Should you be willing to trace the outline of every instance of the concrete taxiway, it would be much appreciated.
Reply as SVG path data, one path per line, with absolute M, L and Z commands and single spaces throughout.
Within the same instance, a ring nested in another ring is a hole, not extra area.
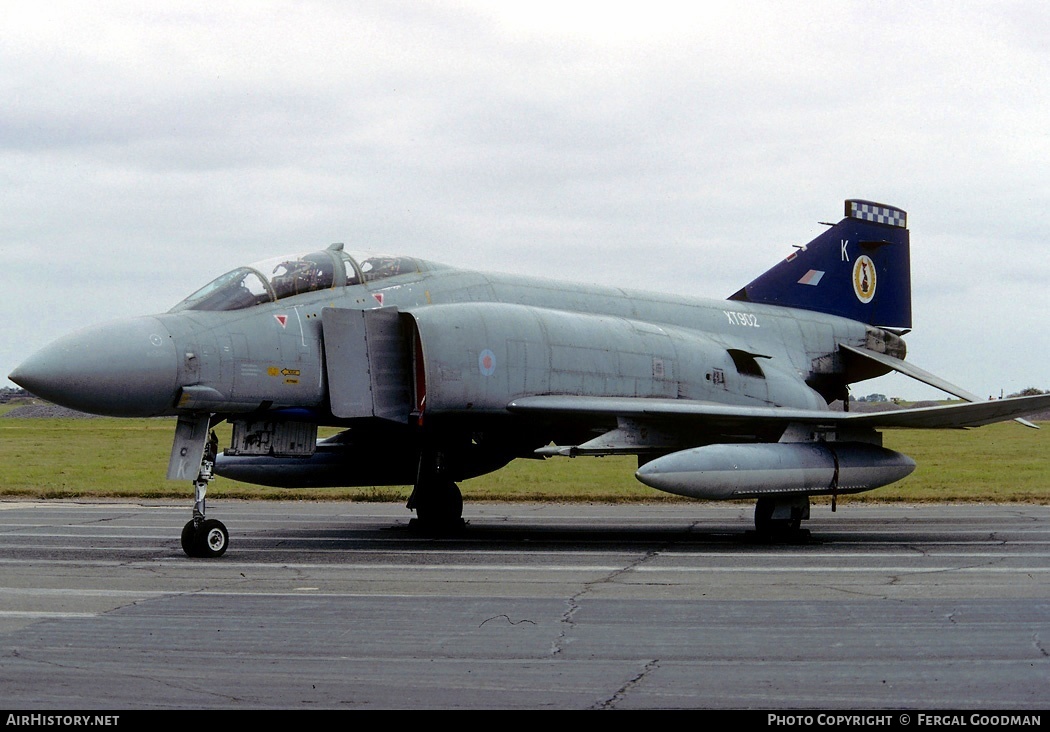
M 467 531 L 455 537 L 427 537 L 408 529 L 411 513 L 394 504 L 212 501 L 208 512 L 229 526 L 232 547 L 218 560 L 188 559 L 178 544 L 190 502 L 0 502 L 0 696 L 7 709 L 320 709 L 471 708 L 1042 709 L 1050 683 L 1050 506 L 880 505 L 814 506 L 809 541 L 791 544 L 761 543 L 751 533 L 751 506 L 696 504 L 597 505 L 467 504 Z

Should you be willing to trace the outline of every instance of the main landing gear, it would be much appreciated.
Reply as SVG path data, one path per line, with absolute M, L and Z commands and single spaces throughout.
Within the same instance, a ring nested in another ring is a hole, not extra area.
M 796 541 L 808 538 L 809 531 L 801 528 L 801 521 L 810 518 L 810 505 L 808 496 L 782 498 L 764 497 L 758 499 L 755 512 L 755 530 L 759 537 L 766 540 L 789 541 Z
M 463 528 L 464 524 L 462 517 L 463 502 L 462 495 L 456 483 L 452 481 L 439 479 L 432 482 L 416 486 L 413 492 L 415 499 L 410 507 L 415 509 L 418 521 L 425 527 L 432 528 L 456 529 Z
M 462 494 L 456 483 L 448 477 L 443 454 L 438 450 L 425 450 L 421 453 L 416 482 L 407 504 L 408 509 L 415 509 L 417 518 L 411 523 L 417 528 L 430 533 L 446 534 L 461 531 L 465 526 L 462 516 L 463 504 Z
M 195 498 L 193 517 L 184 527 L 181 536 L 181 544 L 187 556 L 198 558 L 213 558 L 223 556 L 229 544 L 229 534 L 224 524 L 217 520 L 205 518 L 205 498 L 208 484 L 214 479 L 214 464 L 217 453 L 218 441 L 215 433 L 211 432 L 206 445 L 199 472 L 194 482 Z

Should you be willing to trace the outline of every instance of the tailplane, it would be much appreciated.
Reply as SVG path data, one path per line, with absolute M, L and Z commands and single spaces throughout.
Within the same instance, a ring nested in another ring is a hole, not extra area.
M 912 328 L 910 280 L 910 246 L 906 212 L 897 208 L 868 201 L 851 199 L 845 201 L 845 218 L 731 296 L 730 300 L 761 303 L 811 310 L 845 317 L 879 327 L 905 331 Z

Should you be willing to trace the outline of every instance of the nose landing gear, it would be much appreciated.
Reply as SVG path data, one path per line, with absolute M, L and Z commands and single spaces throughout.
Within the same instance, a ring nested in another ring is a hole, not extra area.
M 181 544 L 187 556 L 197 558 L 217 558 L 225 553 L 229 544 L 229 535 L 224 523 L 214 519 L 205 519 L 205 499 L 208 485 L 214 478 L 213 470 L 218 444 L 217 435 L 212 431 L 206 443 L 198 474 L 194 482 L 195 498 L 193 517 L 184 527 L 181 534 Z

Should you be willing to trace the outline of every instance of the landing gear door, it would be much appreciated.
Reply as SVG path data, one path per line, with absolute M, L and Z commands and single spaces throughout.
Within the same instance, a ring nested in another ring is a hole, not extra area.
M 322 309 L 322 325 L 331 410 L 334 416 L 342 418 L 377 417 L 406 423 L 413 408 L 411 354 L 402 331 L 397 308 L 390 307 L 366 310 L 328 308 Z
M 195 414 L 191 415 L 179 415 L 167 473 L 167 480 L 194 480 L 200 471 L 209 434 L 211 414 Z

